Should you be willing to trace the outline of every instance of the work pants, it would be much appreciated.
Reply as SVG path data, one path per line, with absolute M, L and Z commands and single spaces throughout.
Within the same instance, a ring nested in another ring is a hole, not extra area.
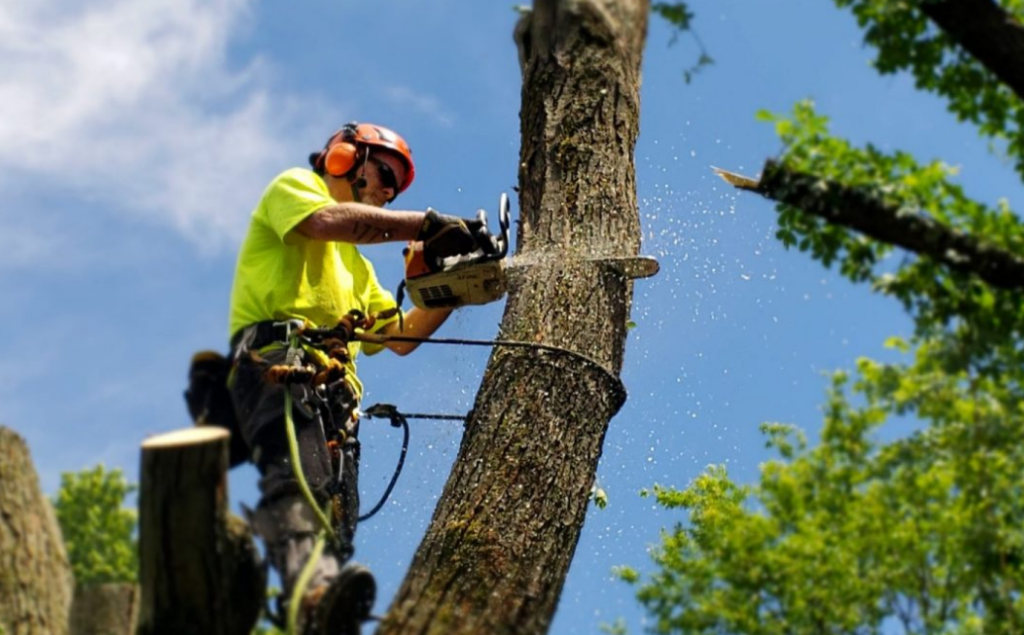
M 244 348 L 235 355 L 236 362 L 230 388 L 241 434 L 251 453 L 251 459 L 259 471 L 261 499 L 252 520 L 254 529 L 264 540 L 270 562 L 281 576 L 285 599 L 290 596 L 292 586 L 305 565 L 322 525 L 302 494 L 290 454 L 284 413 L 286 389 L 292 394 L 292 417 L 303 475 L 319 506 L 333 522 L 336 537 L 317 564 L 309 589 L 329 582 L 352 555 L 354 535 L 359 512 L 358 479 L 359 455 L 358 420 L 353 417 L 357 403 L 349 384 L 342 379 L 316 388 L 303 384 L 286 385 L 269 383 L 264 379 L 270 365 L 284 364 L 288 346 L 282 343 L 280 347 L 262 350 L 257 356 Z M 328 448 L 328 439 L 337 442 L 336 450 Z

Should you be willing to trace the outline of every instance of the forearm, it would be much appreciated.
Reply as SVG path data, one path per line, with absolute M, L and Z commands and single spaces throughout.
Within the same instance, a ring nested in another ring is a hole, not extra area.
M 419 338 L 426 338 L 431 336 L 448 318 L 452 314 L 452 309 L 438 309 L 426 310 L 415 307 L 404 316 L 404 330 L 399 331 L 399 323 L 395 321 L 387 325 L 380 333 L 386 335 L 405 336 Z M 400 355 L 407 355 L 420 345 L 416 342 L 400 342 L 392 341 L 384 343 L 388 348 Z
M 306 237 L 317 240 L 347 242 L 353 244 L 372 244 L 384 242 L 414 240 L 423 224 L 424 212 L 410 211 L 386 210 L 375 206 L 352 202 L 344 202 L 322 208 L 302 221 L 294 230 Z

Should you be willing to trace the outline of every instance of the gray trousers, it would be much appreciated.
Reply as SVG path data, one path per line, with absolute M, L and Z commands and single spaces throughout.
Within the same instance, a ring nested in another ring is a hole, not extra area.
M 281 347 L 254 355 L 244 349 L 238 352 L 230 389 L 242 436 L 251 452 L 250 457 L 261 475 L 259 483 L 261 499 L 252 518 L 253 529 L 265 542 L 269 561 L 281 576 L 286 598 L 306 562 L 322 526 L 301 491 L 289 450 L 284 413 L 286 389 L 292 393 L 292 417 L 298 444 L 302 472 L 321 510 L 328 504 L 337 539 L 325 552 L 315 571 L 310 589 L 327 582 L 337 574 L 341 565 L 352 556 L 354 535 L 359 513 L 358 477 L 359 457 L 358 422 L 352 415 L 358 405 L 349 384 L 343 380 L 315 388 L 301 384 L 287 386 L 265 382 L 265 372 L 271 365 L 284 363 L 288 349 Z M 328 446 L 328 440 L 335 442 L 334 450 Z

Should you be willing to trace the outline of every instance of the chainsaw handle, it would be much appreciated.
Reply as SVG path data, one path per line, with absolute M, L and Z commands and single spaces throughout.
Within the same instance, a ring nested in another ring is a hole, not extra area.
M 510 204 L 508 194 L 503 192 L 500 196 L 498 216 L 499 220 L 500 238 L 498 239 L 500 243 L 500 249 L 499 258 L 503 258 L 507 255 L 509 244 L 510 214 Z
M 507 193 L 501 193 L 499 201 L 498 215 L 499 223 L 499 234 L 495 235 L 489 230 L 486 211 L 482 209 L 477 210 L 476 218 L 478 227 L 473 233 L 479 247 L 489 259 L 504 259 L 508 253 L 509 241 L 510 217 L 509 209 L 510 205 Z
M 478 245 L 485 255 L 490 256 L 501 255 L 501 240 L 493 235 L 490 231 L 487 224 L 486 211 L 478 208 L 476 217 L 479 224 L 474 236 Z

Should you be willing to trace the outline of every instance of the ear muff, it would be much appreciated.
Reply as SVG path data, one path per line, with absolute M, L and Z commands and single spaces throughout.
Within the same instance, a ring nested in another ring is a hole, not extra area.
M 328 149 L 324 159 L 324 169 L 327 174 L 336 177 L 340 177 L 346 174 L 355 166 L 357 158 L 357 148 L 355 144 L 345 141 L 332 146 Z

